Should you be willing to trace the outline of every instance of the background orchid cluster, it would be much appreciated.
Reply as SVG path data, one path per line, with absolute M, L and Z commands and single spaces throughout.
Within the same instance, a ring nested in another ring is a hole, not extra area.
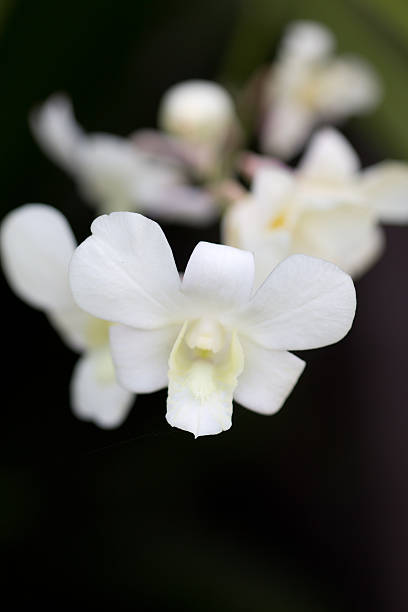
M 68 270 L 76 244 L 65 217 L 49 206 L 31 204 L 11 212 L 3 223 L 1 242 L 5 272 L 16 293 L 30 304 L 44 311 L 70 347 L 83 354 L 75 369 L 71 385 L 72 406 L 76 415 L 106 428 L 121 425 L 133 402 L 132 392 L 151 392 L 169 384 L 167 421 L 198 436 L 217 433 L 231 427 L 232 397 L 257 412 L 272 414 L 279 409 L 299 377 L 304 364 L 285 350 L 311 348 L 335 342 L 348 332 L 354 313 L 354 290 L 336 266 L 357 279 L 379 258 L 385 244 L 379 222 L 408 223 L 408 163 L 387 160 L 363 170 L 355 150 L 336 128 L 327 126 L 355 114 L 370 112 L 382 99 L 382 86 L 373 68 L 360 57 L 336 54 L 334 35 L 322 24 L 300 20 L 287 26 L 273 64 L 250 80 L 245 90 L 234 100 L 225 88 L 215 82 L 195 80 L 174 85 L 163 95 L 158 114 L 159 129 L 139 129 L 126 138 L 106 133 L 87 133 L 76 120 L 69 97 L 57 93 L 30 114 L 31 130 L 42 149 L 74 179 L 81 193 L 98 213 L 113 213 L 108 220 L 91 226 L 95 237 L 83 245 L 74 258 L 70 288 Z M 193 253 L 180 289 L 169 278 L 179 278 L 154 223 L 121 211 L 136 211 L 154 219 L 202 226 L 221 218 L 223 249 L 201 243 Z M 254 135 L 262 153 L 248 152 L 246 145 Z M 253 263 L 245 262 L 233 247 L 253 253 Z M 305 149 L 295 168 L 282 163 Z M 169 313 L 151 315 L 155 303 Z M 253 135 L 240 118 L 240 114 L 257 130 Z M 151 302 L 144 305 L 146 291 Z M 119 279 L 126 274 L 132 282 Z

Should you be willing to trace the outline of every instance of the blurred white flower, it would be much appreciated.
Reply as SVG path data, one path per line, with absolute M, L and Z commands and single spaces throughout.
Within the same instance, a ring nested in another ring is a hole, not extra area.
M 160 104 L 158 121 L 161 129 L 171 137 L 175 143 L 183 152 L 183 157 L 192 167 L 200 178 L 217 178 L 222 172 L 222 166 L 226 157 L 237 147 L 240 137 L 240 128 L 233 100 L 226 90 L 215 82 L 202 80 L 190 80 L 172 86 L 164 95 Z
M 364 113 L 372 109 L 379 103 L 382 93 L 378 77 L 371 66 L 361 58 L 351 55 L 333 56 L 334 40 L 332 33 L 323 25 L 310 21 L 299 21 L 291 24 L 287 29 L 280 47 L 277 59 L 266 76 L 262 103 L 264 116 L 260 132 L 261 147 L 264 152 L 286 159 L 298 153 L 303 146 L 315 125 L 320 122 L 336 122 L 355 114 Z
M 64 341 L 74 351 L 82 354 L 73 371 L 71 386 L 71 402 L 73 411 L 80 419 L 91 421 L 103 428 L 118 427 L 126 417 L 131 407 L 134 395 L 117 384 L 109 346 L 109 322 L 95 318 L 78 308 L 73 299 L 69 285 L 68 274 L 69 263 L 76 246 L 73 234 L 64 216 L 58 211 L 50 206 L 38 204 L 27 204 L 9 213 L 1 223 L 0 242 L 3 268 L 9 284 L 19 297 L 33 307 L 44 312 Z
M 236 118 L 233 101 L 225 89 L 213 82 L 201 80 L 191 80 L 174 85 L 164 94 L 159 111 L 159 125 L 168 133 L 194 144 L 208 144 L 218 146 L 225 141 Z
M 30 122 L 33 133 L 40 145 L 47 154 L 76 180 L 83 197 L 92 203 L 100 213 L 118 210 L 141 210 L 147 214 L 169 220 L 177 220 L 197 223 L 210 221 L 218 213 L 212 194 L 188 185 L 186 176 L 181 164 L 174 159 L 164 159 L 157 155 L 149 154 L 139 148 L 131 138 L 125 138 L 104 133 L 86 134 L 76 121 L 70 100 L 64 95 L 56 94 L 32 113 Z
M 97 218 L 91 226 L 92 235 L 77 248 L 71 263 L 70 278 L 74 297 L 81 307 L 96 316 L 121 323 L 110 328 L 112 353 L 120 384 L 135 392 L 146 393 L 168 386 L 167 419 L 170 424 L 199 436 L 219 433 L 231 427 L 233 398 L 251 410 L 264 414 L 273 414 L 282 406 L 304 368 L 304 362 L 288 351 L 319 347 L 339 341 L 350 329 L 355 311 L 355 291 L 351 278 L 332 264 L 302 255 L 292 256 L 280 264 L 270 275 L 260 289 L 253 294 L 254 261 L 251 253 L 226 246 L 200 242 L 192 253 L 182 281 L 177 271 L 170 247 L 160 227 L 154 222 L 138 214 L 123 212 Z
M 283 165 L 266 163 L 264 167 L 257 161 L 259 168 L 255 173 L 252 194 L 238 201 L 228 209 L 223 222 L 223 239 L 226 244 L 254 251 L 256 264 L 257 279 L 260 283 L 277 263 L 292 253 L 303 253 L 331 261 L 350 274 L 355 277 L 366 271 L 380 255 L 384 240 L 379 222 L 408 223 L 408 164 L 397 162 L 383 162 L 361 171 L 357 155 L 344 137 L 334 129 L 326 128 L 316 133 L 296 171 Z

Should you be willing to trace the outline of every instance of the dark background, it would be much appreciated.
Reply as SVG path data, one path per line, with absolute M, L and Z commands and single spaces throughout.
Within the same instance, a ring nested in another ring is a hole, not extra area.
M 4 562 L 2 600 L 9 594 L 17 602 L 84 609 L 107 605 L 116 609 L 275 612 L 407 611 L 408 423 L 407 404 L 408 228 L 386 228 L 387 250 L 381 261 L 357 284 L 358 310 L 352 333 L 338 345 L 302 354 L 309 366 L 281 412 L 267 419 L 236 406 L 232 430 L 221 435 L 194 440 L 190 434 L 169 428 L 165 420 L 165 392 L 139 397 L 124 426 L 110 433 L 74 419 L 69 409 L 68 384 L 76 357 L 62 343 L 43 315 L 17 300 L 2 277 L 2 392 L 0 464 L 0 533 Z M 186 78 L 219 78 L 234 92 L 258 65 L 272 57 L 283 26 L 293 18 L 314 17 L 331 26 L 339 38 L 339 49 L 364 53 L 378 68 L 386 84 L 386 101 L 373 117 L 350 121 L 344 129 L 366 165 L 387 158 L 408 159 L 408 10 L 402 0 L 321 2 L 208 0 L 82 1 L 23 0 L 0 2 L 0 159 L 1 215 L 26 202 L 49 202 L 67 215 L 79 241 L 88 235 L 92 212 L 79 197 L 73 183 L 38 150 L 27 129 L 29 108 L 59 89 L 71 94 L 79 119 L 87 129 L 126 134 L 139 127 L 154 126 L 159 98 L 168 86 Z M 198 239 L 218 241 L 218 227 L 196 230 L 173 225 L 164 227 L 181 271 Z

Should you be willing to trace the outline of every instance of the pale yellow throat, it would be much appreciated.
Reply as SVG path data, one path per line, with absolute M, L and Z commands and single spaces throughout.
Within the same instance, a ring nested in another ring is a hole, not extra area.
M 216 393 L 232 391 L 236 387 L 237 378 L 242 371 L 244 363 L 243 351 L 236 332 L 226 330 L 215 320 L 208 318 L 201 318 L 194 321 L 186 321 L 183 326 L 175 343 L 169 359 L 169 380 L 181 380 L 195 398 L 203 402 L 207 400 Z

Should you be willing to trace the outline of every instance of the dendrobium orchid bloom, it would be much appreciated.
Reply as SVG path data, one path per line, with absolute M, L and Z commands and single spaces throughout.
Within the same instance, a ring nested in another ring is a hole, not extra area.
M 73 300 L 68 279 L 69 263 L 76 245 L 72 232 L 64 216 L 58 211 L 50 206 L 38 204 L 27 204 L 10 212 L 2 222 L 0 240 L 3 268 L 9 284 L 21 299 L 35 308 L 43 311 L 69 347 L 74 351 L 82 354 L 74 370 L 71 383 L 71 402 L 73 411 L 78 418 L 93 422 L 101 428 L 110 428 L 120 426 L 132 406 L 134 395 L 117 384 L 109 346 L 109 322 L 91 316 L 79 308 Z
M 97 218 L 91 226 L 92 235 L 78 247 L 72 259 L 70 273 L 72 292 L 79 306 L 95 316 L 120 323 L 111 327 L 111 346 L 118 379 L 123 386 L 135 392 L 148 393 L 168 386 L 167 420 L 171 425 L 200 436 L 219 433 L 230 428 L 233 398 L 248 408 L 262 414 L 272 414 L 279 410 L 303 371 L 304 362 L 288 351 L 315 348 L 336 342 L 344 336 L 351 326 L 355 311 L 355 291 L 351 278 L 331 263 L 301 255 L 293 256 L 280 263 L 257 291 L 253 293 L 254 259 L 251 253 L 226 246 L 200 242 L 192 253 L 181 281 L 168 243 L 158 224 L 136 213 L 119 212 Z
M 229 245 L 253 251 L 255 255 L 257 281 L 261 282 L 275 265 L 290 254 L 301 253 L 325 259 L 334 263 L 356 278 L 366 271 L 380 255 L 384 241 L 383 232 L 379 226 L 379 222 L 401 224 L 408 223 L 408 165 L 400 162 L 382 162 L 362 171 L 356 154 L 344 137 L 334 129 L 328 128 L 316 133 L 296 171 L 281 164 L 267 164 L 256 171 L 251 195 L 238 201 L 229 208 L 224 218 L 223 229 L 223 241 Z
M 374 108 L 381 99 L 381 87 L 377 76 L 372 68 L 362 58 L 352 55 L 332 56 L 335 41 L 331 31 L 321 24 L 310 21 L 299 21 L 291 24 L 287 29 L 280 47 L 277 60 L 266 77 L 262 102 L 264 118 L 260 133 L 261 147 L 264 152 L 286 159 L 292 157 L 300 151 L 314 127 L 321 122 L 337 122 L 352 115 L 364 113 Z
M 59 165 L 75 179 L 84 198 L 92 203 L 100 213 L 122 210 L 138 210 L 170 221 L 175 220 L 190 223 L 205 223 L 214 218 L 218 211 L 217 207 L 211 194 L 188 184 L 186 175 L 181 163 L 176 160 L 148 153 L 140 148 L 132 138 L 125 138 L 105 133 L 86 134 L 75 118 L 70 100 L 65 95 L 57 94 L 33 112 L 31 118 L 31 126 L 33 133 L 43 150 Z

